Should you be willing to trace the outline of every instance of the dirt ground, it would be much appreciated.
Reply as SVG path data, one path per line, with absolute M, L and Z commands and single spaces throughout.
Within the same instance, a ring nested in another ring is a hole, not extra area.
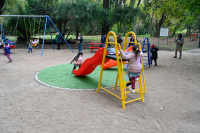
M 154 133 L 158 132 L 167 133 L 171 132 L 200 133 L 200 58 L 200 49 L 191 50 L 187 51 L 183 51 L 182 59 L 173 59 L 174 51 L 159 51 L 158 66 L 149 67 L 145 66 L 144 70 L 146 79 L 147 93 L 144 97 L 145 102 L 137 101 L 132 103 L 126 104 L 126 109 L 122 109 L 120 100 L 102 90 L 98 93 L 94 90 L 87 91 L 67 90 L 50 88 L 42 85 L 35 81 L 34 77 L 37 71 L 46 67 L 59 64 L 68 63 L 75 54 L 68 49 L 57 50 L 45 49 L 42 58 L 40 55 L 42 51 L 33 49 L 33 53 L 27 53 L 27 49 L 18 49 L 12 52 L 11 56 L 14 62 L 9 63 L 7 58 L 3 55 L 3 51 L 0 50 L 0 123 L 0 133 L 58 133 L 81 132 L 136 132 L 141 133 L 143 132 Z M 84 49 L 84 59 L 91 57 L 95 53 L 90 53 L 90 49 Z M 133 93 L 131 97 L 135 97 L 138 95 Z M 98 74 L 96 80 L 100 77 Z M 159 110 L 164 107 L 162 111 Z

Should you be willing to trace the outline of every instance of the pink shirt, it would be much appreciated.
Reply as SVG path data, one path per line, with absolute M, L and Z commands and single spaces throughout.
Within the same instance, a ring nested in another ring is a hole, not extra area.
M 138 58 L 135 58 L 135 54 L 136 53 L 132 52 L 127 55 L 125 55 L 121 50 L 121 54 L 124 59 L 129 60 L 129 70 L 127 71 L 134 73 L 138 73 L 142 71 L 142 66 L 140 62 L 141 57 L 142 59 L 143 53 L 144 52 L 140 52 L 137 57 Z
M 77 61 L 74 61 L 74 64 L 81 65 L 82 65 L 83 61 L 83 57 L 81 56 L 80 55 Z

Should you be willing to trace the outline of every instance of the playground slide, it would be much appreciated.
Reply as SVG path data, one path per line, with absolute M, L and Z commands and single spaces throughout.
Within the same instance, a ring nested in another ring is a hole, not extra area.
M 109 60 L 108 62 L 104 64 L 104 69 L 106 70 L 108 68 L 112 67 L 117 66 L 117 61 L 113 60 Z M 126 51 L 126 52 L 131 51 L 132 51 L 132 46 L 130 46 Z
M 73 70 L 73 73 L 77 76 L 82 76 L 87 75 L 93 72 L 94 70 L 97 66 L 102 64 L 103 55 L 104 51 L 104 48 L 100 48 L 95 54 L 93 57 L 86 59 L 78 70 Z M 105 63 L 109 61 L 110 59 L 105 58 Z

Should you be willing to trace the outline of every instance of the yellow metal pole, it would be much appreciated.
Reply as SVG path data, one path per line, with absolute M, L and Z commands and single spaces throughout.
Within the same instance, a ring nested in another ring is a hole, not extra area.
M 116 52 L 117 63 L 118 71 L 119 78 L 120 90 L 121 94 L 122 108 L 125 109 L 125 100 L 124 93 L 123 84 L 122 75 L 121 68 L 121 64 L 119 60 L 118 47 L 117 43 L 117 39 L 115 34 L 113 31 L 114 35 L 115 48 Z
M 141 101 L 144 102 L 144 97 L 143 93 L 142 82 L 141 76 L 140 74 L 139 81 L 139 87 L 140 93 Z
M 124 46 L 123 47 L 123 51 L 125 51 L 127 43 L 127 40 L 130 34 L 134 36 L 134 44 L 136 45 L 137 44 L 137 40 L 136 36 L 134 32 L 128 32 L 125 38 Z
M 106 41 L 104 51 L 103 57 L 101 70 L 99 80 L 97 92 L 101 91 L 100 90 L 101 80 L 102 80 L 103 68 L 105 60 L 106 52 L 107 52 L 108 38 L 106 38 Z
M 119 74 L 117 74 L 117 76 L 114 89 L 118 88 L 117 87 Z
M 124 95 L 125 99 L 127 99 L 126 89 L 125 84 L 124 70 L 123 66 L 122 57 L 120 54 L 121 60 L 120 65 L 121 63 L 122 76 L 123 85 Z
M 116 34 L 115 33 L 111 31 L 112 32 L 110 32 L 107 34 L 105 46 L 104 51 L 102 63 L 102 66 L 104 66 L 106 53 L 107 51 L 108 41 L 110 34 L 114 34 L 112 33 Z M 103 67 L 101 67 L 100 77 L 99 80 L 97 92 L 101 91 L 100 90 L 100 88 L 102 77 L 103 71 Z

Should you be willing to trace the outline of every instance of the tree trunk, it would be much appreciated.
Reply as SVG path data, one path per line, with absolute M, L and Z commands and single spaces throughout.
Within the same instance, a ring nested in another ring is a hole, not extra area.
M 78 33 L 79 33 L 76 29 L 76 40 L 78 37 Z
M 173 37 L 173 35 L 174 35 L 176 31 L 179 27 L 183 21 L 184 19 L 184 18 L 180 20 L 178 20 L 178 23 L 177 21 L 176 25 L 172 34 L 171 37 Z
M 107 34 L 109 31 L 109 26 L 108 22 L 104 21 L 102 25 L 102 35 Z M 103 9 L 107 11 L 109 15 L 109 0 L 103 0 Z M 109 18 L 108 14 L 107 16 L 104 17 Z
M 134 17 L 133 30 L 134 33 L 137 34 L 137 21 L 136 17 Z
M 160 29 L 163 24 L 165 22 L 166 19 L 166 17 L 164 13 L 162 14 L 161 19 L 159 20 L 158 24 L 156 24 L 156 33 L 155 33 L 155 37 L 159 37 L 159 34 L 160 34 Z M 157 22 L 156 22 L 157 23 Z
M 133 25 L 133 31 L 136 35 L 137 33 L 137 16 L 135 14 Z M 137 4 L 137 8 L 139 8 L 139 7 L 141 0 L 139 0 Z
M 0 3 L 1 3 L 0 6 L 0 14 L 1 16 L 3 12 L 2 11 L 3 8 L 6 1 L 7 0 L 1 0 Z
M 150 18 L 150 37 L 154 36 L 153 35 L 152 33 L 153 27 L 153 18 Z

